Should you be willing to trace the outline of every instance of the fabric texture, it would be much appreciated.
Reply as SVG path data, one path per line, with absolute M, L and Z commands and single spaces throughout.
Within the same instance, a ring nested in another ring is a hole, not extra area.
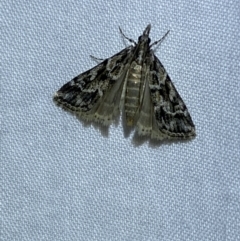
M 192 1 L 188 0 L 176 1 L 92 1 L 10 1 L 2 0 L 1 43 L 1 241 L 76 240 L 209 240 L 240 240 L 240 140 L 239 136 L 240 98 L 240 1 Z M 196 126 L 197 136 L 194 140 L 187 142 L 158 143 L 135 137 L 133 132 L 126 132 L 120 118 L 119 125 L 113 125 L 108 129 L 92 125 L 85 125 L 70 114 L 55 106 L 52 100 L 53 93 L 78 74 L 97 64 L 88 55 L 104 58 L 110 57 L 130 44 L 121 37 L 118 29 L 119 25 L 125 34 L 136 41 L 150 22 L 152 24 L 151 37 L 152 41 L 159 39 L 170 29 L 170 34 L 156 50 L 156 54 L 163 64 L 187 106 Z

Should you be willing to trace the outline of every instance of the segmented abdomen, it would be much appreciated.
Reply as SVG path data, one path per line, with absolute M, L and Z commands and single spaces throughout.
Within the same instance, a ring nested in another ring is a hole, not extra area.
M 129 70 L 126 88 L 125 103 L 125 109 L 126 121 L 128 126 L 132 126 L 134 123 L 135 116 L 139 108 L 140 104 L 140 99 L 142 87 L 142 66 L 133 61 L 131 65 Z

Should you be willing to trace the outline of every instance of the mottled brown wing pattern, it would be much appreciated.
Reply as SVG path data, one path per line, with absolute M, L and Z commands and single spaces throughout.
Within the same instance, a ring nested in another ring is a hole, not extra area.
M 181 139 L 190 138 L 195 136 L 195 127 L 192 120 L 187 108 L 181 97 L 177 91 L 170 78 L 163 66 L 156 56 L 152 53 L 152 60 L 149 64 L 150 71 L 149 80 L 149 85 L 151 98 L 153 106 L 154 117 L 154 124 L 160 132 L 159 136 L 163 135 L 163 138 L 172 138 Z
M 55 102 L 63 108 L 79 116 L 85 120 L 93 121 L 97 121 L 105 125 L 111 124 L 114 113 L 118 111 L 119 103 L 125 75 L 128 62 L 131 56 L 132 46 L 130 46 L 112 57 L 105 60 L 95 67 L 77 76 L 60 88 L 55 94 L 53 98 Z

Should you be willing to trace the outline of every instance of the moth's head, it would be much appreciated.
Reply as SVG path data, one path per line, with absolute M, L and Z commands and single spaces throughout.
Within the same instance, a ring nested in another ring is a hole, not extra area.
M 150 30 L 151 28 L 151 24 L 149 24 L 145 29 L 143 32 L 144 33 L 140 36 L 139 36 L 138 40 L 139 42 L 143 42 L 148 44 L 152 41 L 151 40 L 149 37 Z

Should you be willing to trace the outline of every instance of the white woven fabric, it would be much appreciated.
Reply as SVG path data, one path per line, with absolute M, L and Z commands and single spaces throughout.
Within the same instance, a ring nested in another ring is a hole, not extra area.
M 2 205 L 1 216 L 2 223 L 1 240 L 6 241 L 57 240 L 98 240 L 192 240 L 240 240 L 240 140 L 239 136 L 240 98 L 240 21 L 239 17 L 240 1 L 192 1 L 188 0 L 172 1 L 99 1 L 8 1 L 2 0 L 1 55 L 1 201 Z M 133 138 L 133 133 L 129 134 L 123 131 L 122 122 L 117 126 L 111 126 L 108 131 L 84 125 L 71 115 L 56 107 L 52 101 L 52 94 L 65 83 L 80 73 L 97 64 L 89 58 L 90 54 L 100 58 L 110 57 L 125 47 L 118 30 L 119 25 L 127 36 L 136 40 L 148 23 L 152 23 L 151 40 L 158 40 L 170 29 L 170 33 L 155 53 L 162 62 L 189 109 L 197 130 L 197 137 L 193 141 L 159 145 Z

